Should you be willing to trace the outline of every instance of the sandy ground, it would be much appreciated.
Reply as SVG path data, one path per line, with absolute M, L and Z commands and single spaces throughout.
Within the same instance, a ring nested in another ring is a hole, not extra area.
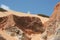
M 44 40 L 41 38 L 41 34 L 35 34 L 31 35 L 32 39 L 30 40 Z

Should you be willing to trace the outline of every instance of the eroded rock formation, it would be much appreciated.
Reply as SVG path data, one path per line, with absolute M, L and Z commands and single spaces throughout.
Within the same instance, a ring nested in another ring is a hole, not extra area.
M 12 11 L 10 12 L 9 11 L 4 11 L 3 9 L 0 13 L 2 14 L 2 13 L 5 13 L 6 15 L 2 15 L 0 16 L 0 30 L 1 31 L 0 34 L 4 35 L 3 37 L 6 38 L 7 40 L 10 40 L 11 39 L 11 40 L 60 40 L 60 3 L 57 4 L 54 9 L 52 16 L 49 19 L 48 21 L 45 21 L 46 19 L 43 20 L 43 17 L 37 16 L 37 15 L 30 15 L 30 14 L 19 14 L 18 12 L 12 12 Z M 5 37 L 5 35 L 8 36 L 9 38 L 7 38 Z M 45 21 L 45 23 L 41 21 Z M 33 36 L 31 36 L 31 34 L 33 34 Z M 2 12 L 3 10 L 4 12 Z M 8 14 L 8 13 L 10 13 Z M 5 35 L 4 34 L 5 33 Z M 29 34 L 27 35 L 27 34 Z M 28 35 L 30 35 L 28 36 Z M 16 14 L 15 14 L 16 13 Z M 9 36 L 8 36 L 9 35 Z M 17 38 L 16 38 L 17 37 Z M 15 39 L 16 38 L 16 39 Z
M 50 21 L 47 21 L 45 25 L 46 27 L 47 36 L 47 40 L 60 40 L 60 1 L 55 7 L 52 15 L 49 20 Z
M 17 38 L 24 38 L 19 40 L 31 40 L 31 37 L 29 37 L 27 36 L 27 33 L 28 35 L 35 34 L 35 33 L 43 33 L 44 32 L 43 24 L 41 20 L 39 17 L 35 17 L 35 15 L 29 16 L 27 15 L 27 16 L 20 16 L 20 15 L 13 14 L 13 13 L 9 14 L 9 15 L 5 15 L 5 16 L 0 17 L 0 29 L 2 29 L 2 31 L 6 31 L 7 35 L 13 35 L 14 36 L 14 35 L 17 35 L 17 36 L 14 37 L 17 37 Z M 20 29 L 24 33 L 20 34 L 21 32 L 17 30 L 17 28 Z M 23 35 L 26 35 L 24 37 L 21 37 L 21 35 L 23 36 Z M 4 12 L 4 13 L 7 13 L 7 12 Z M 20 35 L 20 37 L 18 35 Z M 13 40 L 12 38 L 11 40 Z M 17 34 L 19 34 L 17 35 Z M 6 37 L 4 36 L 4 37 Z M 15 28 L 14 28 L 15 27 Z M 16 30 L 15 29 L 16 29 Z M 17 30 L 17 31 L 16 30 Z M 7 38 L 6 38 L 7 39 Z
M 27 32 L 29 31 L 27 30 L 31 30 L 32 32 L 36 32 L 43 33 L 44 29 L 43 30 L 43 25 L 41 21 L 38 17 L 32 17 L 26 16 L 28 17 L 22 17 L 14 16 L 14 20 L 18 27 L 22 29 Z M 41 28 L 41 29 L 40 30 L 40 28 Z

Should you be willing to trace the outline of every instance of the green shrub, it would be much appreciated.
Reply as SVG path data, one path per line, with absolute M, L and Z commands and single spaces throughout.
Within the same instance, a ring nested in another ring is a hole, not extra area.
M 2 8 L 0 8 L 1 13 L 2 12 L 5 12 L 8 11 Z
M 45 17 L 49 18 L 49 16 L 42 14 L 36 14 L 39 16 Z

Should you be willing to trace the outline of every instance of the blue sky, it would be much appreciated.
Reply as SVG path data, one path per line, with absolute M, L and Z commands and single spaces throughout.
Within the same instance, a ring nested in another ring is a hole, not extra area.
M 0 0 L 0 5 L 3 4 L 8 6 L 9 8 L 10 6 L 10 9 L 20 12 L 26 12 L 30 11 L 31 14 L 42 14 L 49 15 L 49 17 L 52 13 L 55 5 L 59 2 L 60 2 L 60 0 Z

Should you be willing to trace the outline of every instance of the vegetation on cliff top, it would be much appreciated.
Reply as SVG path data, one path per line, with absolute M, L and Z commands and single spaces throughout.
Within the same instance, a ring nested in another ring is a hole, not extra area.
M 5 12 L 8 11 L 2 8 L 0 8 L 0 12 Z
M 45 17 L 49 18 L 49 16 L 42 14 L 36 14 L 39 16 Z

